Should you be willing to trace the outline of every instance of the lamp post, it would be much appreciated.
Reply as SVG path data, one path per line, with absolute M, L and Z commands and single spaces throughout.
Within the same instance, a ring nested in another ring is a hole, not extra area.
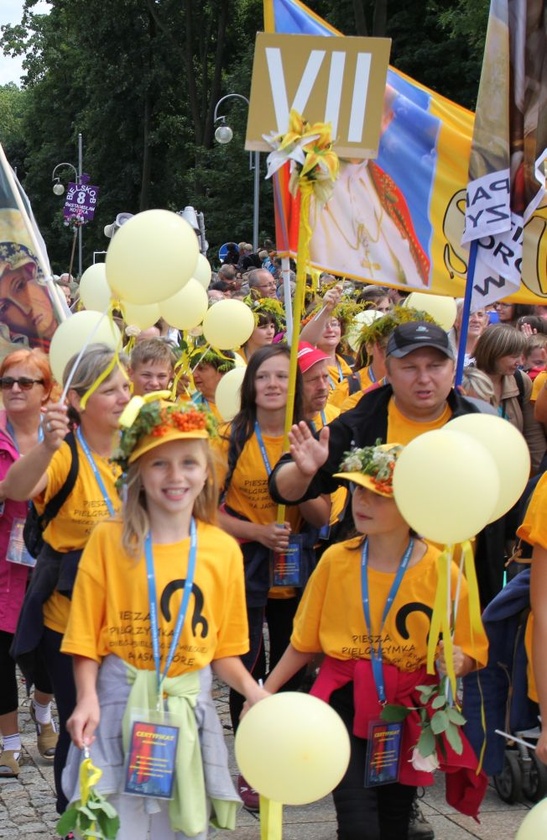
M 250 153 L 251 164 L 249 168 L 254 169 L 253 213 L 253 249 L 256 253 L 258 249 L 259 217 L 259 200 L 260 178 L 260 152 L 256 151 Z M 221 121 L 219 126 L 215 129 L 215 138 L 219 143 L 224 145 L 230 143 L 233 137 L 233 131 L 226 122 L 226 117 L 222 115 L 218 117 L 218 107 L 226 100 L 232 98 L 237 98 L 242 100 L 249 106 L 249 99 L 241 94 L 231 93 L 222 97 L 217 103 L 214 110 L 214 124 Z
M 78 133 L 78 169 L 72 164 L 68 162 L 61 162 L 55 166 L 52 173 L 53 191 L 56 196 L 60 196 L 64 194 L 65 188 L 60 179 L 56 174 L 58 170 L 69 168 L 73 171 L 75 183 L 79 185 L 82 179 L 83 151 L 82 138 L 82 134 Z M 82 237 L 83 231 L 83 225 L 78 226 L 78 275 L 80 279 L 82 275 L 83 253 L 83 241 Z

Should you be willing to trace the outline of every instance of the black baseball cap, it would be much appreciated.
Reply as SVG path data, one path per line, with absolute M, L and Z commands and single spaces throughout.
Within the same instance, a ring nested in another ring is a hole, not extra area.
M 421 321 L 400 324 L 392 333 L 387 344 L 386 356 L 392 356 L 396 358 L 403 358 L 415 350 L 425 347 L 430 347 L 440 351 L 449 358 L 454 359 L 454 352 L 447 333 L 440 327 L 435 324 Z

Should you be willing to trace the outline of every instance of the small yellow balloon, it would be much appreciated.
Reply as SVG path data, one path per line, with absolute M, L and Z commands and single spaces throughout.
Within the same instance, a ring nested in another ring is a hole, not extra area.
M 300 805 L 315 801 L 327 795 L 339 783 L 347 768 L 350 755 L 350 744 L 347 730 L 339 715 L 325 702 L 310 695 L 298 692 L 283 692 L 264 699 L 252 706 L 239 724 L 235 740 L 235 756 L 241 772 L 249 784 L 266 798 L 283 804 Z
M 89 343 L 103 343 L 114 349 L 121 344 L 121 336 L 118 327 L 110 319 L 99 312 L 84 310 L 73 315 L 59 325 L 53 336 L 50 346 L 49 355 L 50 366 L 57 383 L 63 383 L 63 373 L 68 362 L 73 356 L 81 351 L 83 347 Z
M 244 344 L 250 337 L 255 327 L 254 317 L 250 309 L 242 301 L 229 299 L 219 301 L 209 308 L 203 320 L 203 334 L 208 344 L 216 348 L 229 349 L 237 348 Z
M 493 456 L 499 475 L 499 490 L 497 502 L 488 522 L 496 521 L 515 504 L 523 493 L 530 475 L 531 461 L 528 446 L 523 436 L 513 425 L 503 418 L 492 415 L 476 413 L 461 416 L 450 422 L 450 430 L 463 432 L 481 443 Z
M 407 523 L 420 535 L 430 540 L 449 545 L 462 542 L 475 536 L 490 520 L 499 496 L 499 476 L 493 456 L 482 444 L 467 434 L 443 428 L 425 433 L 411 441 L 402 451 L 397 461 L 393 476 L 394 497 L 400 512 Z
M 111 302 L 112 294 L 106 278 L 106 269 L 104 263 L 96 263 L 88 268 L 83 272 L 79 286 L 80 299 L 86 309 L 101 312 L 105 312 L 108 308 Z
M 161 317 L 160 307 L 157 303 L 146 305 L 136 305 L 122 300 L 121 305 L 124 316 L 124 320 L 127 326 L 133 325 L 138 327 L 142 330 L 147 329 L 155 324 Z
M 516 840 L 541 840 L 547 836 L 547 799 L 543 799 L 530 810 L 524 819 L 520 826 L 516 836 Z
M 428 313 L 447 333 L 454 325 L 457 313 L 457 306 L 454 298 L 447 296 L 442 296 L 417 292 L 412 292 L 406 299 L 403 304 L 404 306 Z
M 212 271 L 210 264 L 206 258 L 200 253 L 192 275 L 194 279 L 198 281 L 203 288 L 207 290 L 211 281 Z
M 122 225 L 110 242 L 106 257 L 106 268 L 107 280 L 115 298 L 137 305 L 144 305 L 157 303 L 176 294 L 191 277 L 197 262 L 199 253 L 198 240 L 192 227 L 178 214 L 165 210 L 156 209 L 142 212 L 134 216 Z
M 246 369 L 246 365 L 236 367 L 224 375 L 217 386 L 215 393 L 215 404 L 223 420 L 227 422 L 232 420 L 235 415 L 239 412 L 241 405 L 241 387 Z
M 205 289 L 195 278 L 191 278 L 185 286 L 175 295 L 160 303 L 159 308 L 162 316 L 170 326 L 183 330 L 192 329 L 202 322 L 208 307 L 208 298 Z

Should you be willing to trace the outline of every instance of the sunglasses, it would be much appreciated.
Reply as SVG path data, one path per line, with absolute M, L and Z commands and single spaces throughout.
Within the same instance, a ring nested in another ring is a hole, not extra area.
M 31 390 L 35 384 L 44 384 L 44 379 L 34 379 L 26 377 L 22 377 L 16 378 L 8 376 L 4 377 L 0 378 L 0 386 L 2 390 L 11 390 L 16 383 L 22 391 Z

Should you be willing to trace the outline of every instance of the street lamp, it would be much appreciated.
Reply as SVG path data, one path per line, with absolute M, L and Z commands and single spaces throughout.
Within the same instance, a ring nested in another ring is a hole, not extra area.
M 78 186 L 82 180 L 82 165 L 83 161 L 82 138 L 82 134 L 78 133 L 78 169 L 72 164 L 68 162 L 61 162 L 54 167 L 52 174 L 53 188 L 52 186 L 53 193 L 57 196 L 61 196 L 65 193 L 65 188 L 61 181 L 60 177 L 56 173 L 62 169 L 71 169 L 74 174 L 74 181 Z M 80 279 L 82 275 L 83 253 L 83 242 L 82 238 L 83 230 L 83 225 L 78 226 L 78 275 Z
M 259 215 L 260 172 L 260 153 L 257 151 L 250 153 L 250 168 L 254 170 L 253 214 L 253 249 L 255 253 L 258 249 Z M 249 106 L 249 99 L 241 94 L 231 93 L 222 97 L 217 103 L 215 107 L 213 120 L 215 124 L 220 121 L 220 125 L 215 129 L 215 138 L 217 142 L 223 145 L 230 143 L 233 137 L 233 132 L 230 126 L 226 122 L 226 118 L 224 115 L 218 116 L 218 107 L 226 100 L 232 98 L 237 98 L 242 100 Z

